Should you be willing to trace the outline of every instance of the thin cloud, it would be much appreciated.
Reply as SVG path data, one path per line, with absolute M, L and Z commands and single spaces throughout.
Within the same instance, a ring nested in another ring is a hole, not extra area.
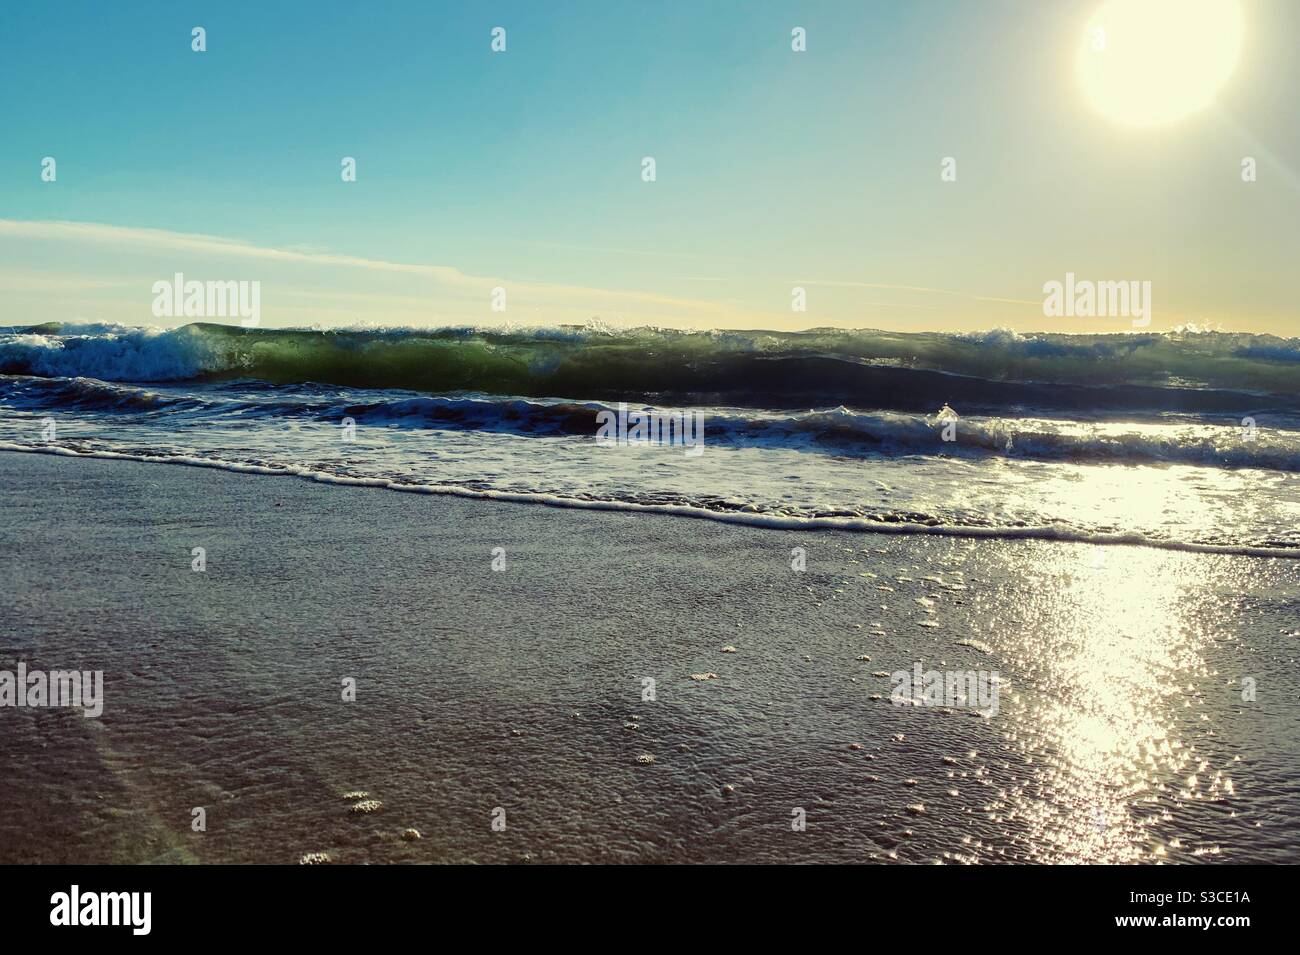
M 856 288 L 915 292 L 953 296 L 978 301 L 1007 304 L 1030 305 L 1041 308 L 1043 301 L 979 295 L 967 292 L 918 286 L 850 281 L 811 281 L 805 280 L 791 283 L 797 285 L 820 287 Z
M 516 283 L 500 277 L 471 276 L 452 266 L 402 263 L 334 253 L 275 248 L 257 245 L 241 240 L 203 234 L 85 222 L 0 219 L 0 237 L 88 242 L 245 258 L 284 263 L 297 263 L 325 267 L 360 269 L 427 277 L 447 286 L 479 291 L 500 285 L 513 293 L 574 304 L 576 299 L 632 302 L 700 313 L 721 313 L 723 309 L 715 303 L 673 297 L 656 293 L 543 283 Z
M 40 273 L 0 271 L 0 288 L 12 292 L 60 292 L 72 289 L 91 289 L 128 288 L 135 284 L 129 281 L 90 276 L 70 275 L 52 275 L 48 273 Z

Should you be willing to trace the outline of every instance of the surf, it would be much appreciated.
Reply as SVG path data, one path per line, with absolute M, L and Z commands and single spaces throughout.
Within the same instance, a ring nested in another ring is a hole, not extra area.
M 120 416 L 176 426 L 217 425 L 236 422 L 299 422 L 330 426 L 347 419 L 362 426 L 431 431 L 470 431 L 538 437 L 568 436 L 601 444 L 608 427 L 635 414 L 682 431 L 677 422 L 690 422 L 690 442 L 701 448 L 706 432 L 709 443 L 736 448 L 772 448 L 861 458 L 914 455 L 1119 464 L 1182 464 L 1221 468 L 1256 468 L 1300 473 L 1300 416 L 1259 412 L 1244 426 L 1235 418 L 1168 416 L 1132 421 L 1091 421 L 1028 415 L 960 416 L 947 406 L 934 413 L 852 409 L 844 406 L 796 411 L 726 407 L 684 407 L 472 394 L 424 395 L 410 391 L 341 389 L 333 386 L 270 386 L 244 380 L 190 387 L 163 385 L 148 387 L 105 382 L 90 378 L 54 379 L 18 376 L 0 379 L 0 406 L 37 417 L 73 411 L 110 418 Z
M 253 378 L 275 384 L 318 382 L 351 387 L 431 392 L 468 391 L 531 397 L 575 397 L 614 400 L 669 398 L 680 404 L 727 404 L 785 409 L 843 405 L 921 411 L 947 404 L 968 410 L 1021 407 L 1093 412 L 1150 411 L 1245 414 L 1265 406 L 1300 412 L 1300 340 L 1227 332 L 1088 335 L 1020 334 L 1003 330 L 974 334 L 898 333 L 873 330 L 814 329 L 806 331 L 683 331 L 648 328 L 613 330 L 597 327 L 494 329 L 473 327 L 352 329 L 263 329 L 199 323 L 169 329 L 52 324 L 23 327 L 0 337 L 0 374 L 91 378 L 111 382 L 159 383 Z
M 541 492 L 506 491 L 455 485 L 420 484 L 377 477 L 362 477 L 334 474 L 294 465 L 268 466 L 181 455 L 146 455 L 102 450 L 82 451 L 59 447 L 32 447 L 0 440 L 0 451 L 123 460 L 224 470 L 252 475 L 293 477 L 323 483 L 419 494 L 440 495 L 583 510 L 619 511 L 681 517 L 786 531 L 844 531 L 871 534 L 916 535 L 984 539 L 1060 541 L 1083 544 L 1137 546 L 1191 553 L 1300 559 L 1300 547 L 1190 541 L 1158 537 L 1136 532 L 1109 532 L 1049 525 L 1027 526 L 989 526 L 862 517 L 811 516 L 714 509 L 688 503 L 646 503 L 624 500 L 579 498 Z

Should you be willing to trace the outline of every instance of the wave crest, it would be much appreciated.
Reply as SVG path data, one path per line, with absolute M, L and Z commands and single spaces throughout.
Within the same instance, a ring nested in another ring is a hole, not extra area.
M 642 328 L 614 332 L 600 327 L 496 330 L 471 327 L 327 330 L 252 329 L 194 323 L 174 329 L 44 325 L 0 337 L 0 373 L 49 377 L 90 377 L 117 383 L 254 378 L 277 384 L 320 382 L 343 386 L 430 392 L 469 391 L 537 397 L 623 398 L 778 408 L 843 405 L 924 411 L 947 403 L 968 409 L 1021 408 L 1249 413 L 1260 409 L 1300 410 L 1300 340 L 1223 332 L 1095 335 L 1023 335 L 1003 329 L 972 335 L 845 330 L 700 332 Z

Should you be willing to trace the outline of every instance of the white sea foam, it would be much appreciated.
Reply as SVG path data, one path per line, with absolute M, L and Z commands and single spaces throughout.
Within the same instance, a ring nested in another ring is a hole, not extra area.
M 934 524 L 886 523 L 864 518 L 816 517 L 709 510 L 695 505 L 675 504 L 646 504 L 628 501 L 580 499 L 545 493 L 516 492 L 430 484 L 412 484 L 384 479 L 338 475 L 295 466 L 275 467 L 180 455 L 143 455 L 103 450 L 83 451 L 60 447 L 36 447 L 0 441 L 0 450 L 122 460 L 218 469 L 244 474 L 290 476 L 328 484 L 386 489 L 399 492 L 450 496 L 585 510 L 622 511 L 694 518 L 747 526 L 794 531 L 818 531 L 831 530 L 881 534 L 922 535 L 992 539 L 1043 540 L 1109 545 L 1143 546 L 1184 552 L 1300 559 L 1300 549 L 1226 544 L 1212 544 L 1154 538 L 1138 533 L 1104 533 L 1049 526 L 1027 527 L 990 527 Z
M 207 372 L 229 368 L 231 360 L 220 342 L 193 332 L 189 326 L 177 329 L 131 328 L 120 326 L 89 325 L 73 327 L 75 333 L 59 335 L 26 334 L 6 336 L 0 343 L 0 367 L 16 366 L 31 374 L 52 377 L 84 377 L 112 381 L 154 382 L 189 379 Z

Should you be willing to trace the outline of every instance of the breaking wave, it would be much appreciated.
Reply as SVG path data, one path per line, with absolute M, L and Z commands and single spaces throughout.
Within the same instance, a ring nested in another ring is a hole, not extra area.
M 1158 423 L 1081 421 L 1035 417 L 969 416 L 958 418 L 949 441 L 940 440 L 944 421 L 938 414 L 856 410 L 842 406 L 799 412 L 723 407 L 690 410 L 703 415 L 707 443 L 740 448 L 780 448 L 853 456 L 917 454 L 1093 463 L 1158 463 L 1300 472 L 1300 416 L 1261 417 L 1248 441 L 1236 421 L 1214 424 L 1183 418 L 1166 418 Z M 214 421 L 273 424 L 293 420 L 333 426 L 346 419 L 371 427 L 489 432 L 515 435 L 594 437 L 600 412 L 620 413 L 617 403 L 468 394 L 426 395 L 400 391 L 350 390 L 320 385 L 308 387 L 268 386 L 242 381 L 184 389 L 160 384 L 152 388 L 81 378 L 12 377 L 0 381 L 0 404 L 35 416 L 70 409 L 107 416 L 165 417 L 169 427 Z M 633 403 L 624 410 L 669 412 L 682 409 Z
M 52 324 L 21 328 L 0 337 L 0 374 L 140 383 L 256 379 L 275 384 L 318 382 L 348 387 L 441 393 L 465 391 L 533 397 L 564 396 L 784 409 L 849 406 L 927 412 L 945 403 L 970 411 L 1023 408 L 1102 414 L 1115 411 L 1245 414 L 1300 410 L 1300 341 L 1271 336 L 1221 332 L 1090 335 L 1022 335 L 1003 330 L 971 335 L 846 330 L 698 332 L 641 328 L 622 331 L 578 327 L 503 331 L 470 327 L 364 330 L 279 330 L 196 324 L 170 329 Z

